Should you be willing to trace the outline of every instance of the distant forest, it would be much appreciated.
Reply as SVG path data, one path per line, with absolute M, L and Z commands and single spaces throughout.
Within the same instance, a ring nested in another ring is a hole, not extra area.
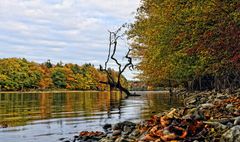
M 15 91 L 38 90 L 48 90 L 57 89 L 80 90 L 107 90 L 109 89 L 108 85 L 102 84 L 98 81 L 107 81 L 107 77 L 106 74 L 95 68 L 92 64 L 88 64 L 80 65 L 68 63 L 69 64 L 64 64 L 61 62 L 57 63 L 56 65 L 51 63 L 49 59 L 47 62 L 41 64 L 34 62 L 27 61 L 26 59 L 16 58 L 5 58 L 0 60 L 0 91 Z M 126 78 L 122 76 L 121 80 L 124 86 L 127 86 L 127 82 Z M 109 69 L 113 77 L 116 78 L 118 73 L 113 70 Z

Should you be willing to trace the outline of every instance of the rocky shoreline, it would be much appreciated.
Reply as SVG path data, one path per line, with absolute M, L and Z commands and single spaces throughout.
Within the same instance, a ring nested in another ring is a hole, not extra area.
M 188 93 L 188 95 L 185 99 L 185 107 L 179 108 L 173 108 L 170 110 L 151 117 L 151 119 L 143 121 L 137 124 L 130 122 L 126 121 L 121 123 L 113 124 L 105 124 L 103 128 L 105 132 L 92 132 L 84 131 L 77 135 L 71 140 L 61 140 L 67 142 L 93 142 L 97 141 L 104 142 L 143 142 L 147 141 L 160 142 L 225 142 L 240 142 L 240 90 L 233 93 L 225 92 L 226 93 L 208 92 Z M 178 95 L 185 94 L 187 92 L 182 92 Z

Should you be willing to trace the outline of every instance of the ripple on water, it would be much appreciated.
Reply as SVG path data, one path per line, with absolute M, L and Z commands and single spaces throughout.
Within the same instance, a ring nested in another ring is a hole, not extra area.
M 107 123 L 115 123 L 127 120 L 135 122 L 148 118 L 155 113 L 168 109 L 172 107 L 177 107 L 182 105 L 181 101 L 175 98 L 170 99 L 168 94 L 160 92 L 137 92 L 142 95 L 138 97 L 130 97 L 126 99 L 118 92 L 111 94 L 107 92 L 81 92 L 79 93 L 60 93 L 20 94 L 0 94 L 0 124 L 8 124 L 9 128 L 0 128 L 0 140 L 6 142 L 20 141 L 31 142 L 41 142 L 43 141 L 54 142 L 58 140 L 62 137 L 72 137 L 72 135 L 84 130 L 97 131 L 95 130 L 103 131 L 102 126 Z

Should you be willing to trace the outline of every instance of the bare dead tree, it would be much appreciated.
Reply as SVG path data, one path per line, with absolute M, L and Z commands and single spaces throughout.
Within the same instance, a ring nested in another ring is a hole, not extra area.
M 110 86 L 110 91 L 112 88 L 116 88 L 118 89 L 122 92 L 123 92 L 128 96 L 134 95 L 135 94 L 131 94 L 128 89 L 123 86 L 122 87 L 121 81 L 121 77 L 123 72 L 124 72 L 128 67 L 131 71 L 134 67 L 132 63 L 132 59 L 129 55 L 132 49 L 129 48 L 127 53 L 125 56 L 125 60 L 126 58 L 128 62 L 124 65 L 123 65 L 115 58 L 115 54 L 117 49 L 118 41 L 118 39 L 122 37 L 124 35 L 119 35 L 120 32 L 123 26 L 114 32 L 109 31 L 109 43 L 108 56 L 104 66 L 104 69 L 100 64 L 100 71 L 102 71 L 106 73 L 107 75 L 107 81 L 100 81 L 100 83 L 106 84 Z M 107 69 L 107 66 L 110 60 L 110 59 L 114 61 L 118 66 L 118 75 L 117 80 L 114 80 L 113 76 L 111 75 L 111 71 Z

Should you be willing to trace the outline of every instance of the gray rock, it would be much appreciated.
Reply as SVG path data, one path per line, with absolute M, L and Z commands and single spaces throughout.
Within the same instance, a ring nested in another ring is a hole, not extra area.
M 136 124 L 132 122 L 128 121 L 124 121 L 124 122 L 114 124 L 113 126 L 112 124 L 112 130 L 123 130 L 125 126 L 131 128 L 135 128 Z
M 135 142 L 137 140 L 128 139 L 124 139 L 120 142 Z
M 98 142 L 113 142 L 115 141 L 107 138 L 103 138 Z
M 223 100 L 217 98 L 215 99 L 214 99 L 213 103 L 218 103 L 222 101 Z
M 234 125 L 240 125 L 240 116 L 236 118 L 234 122 Z
M 109 139 L 111 138 L 112 134 L 107 134 L 106 138 Z
M 191 119 L 192 114 L 188 114 L 184 116 L 183 115 L 182 119 Z
M 122 137 L 123 138 L 125 139 L 129 137 L 128 134 L 123 134 Z
M 116 139 L 115 142 L 121 142 L 123 138 L 121 137 L 120 137 Z
M 115 142 L 134 142 L 134 140 L 122 138 L 123 137 L 119 137 L 118 140 L 117 138 Z
M 209 125 L 210 125 L 217 129 L 224 130 L 228 128 L 227 126 L 222 124 L 218 122 L 206 121 L 202 122 Z
M 211 100 L 215 97 L 211 95 L 211 96 L 208 97 L 208 100 Z
M 240 110 L 236 110 L 234 113 L 234 115 L 239 116 L 240 116 Z
M 233 108 L 233 104 L 228 104 L 226 107 L 226 109 L 232 109 Z
M 136 129 L 129 135 L 135 137 L 140 135 L 140 131 L 137 129 Z
M 115 141 L 118 137 L 119 139 L 119 135 L 117 136 L 112 136 L 110 139 Z
M 227 118 L 221 118 L 223 119 L 219 119 L 219 123 L 226 125 L 227 123 L 231 122 L 231 119 Z
M 220 94 L 222 93 L 217 93 L 217 94 L 216 98 L 221 99 L 225 99 L 229 97 L 226 95 Z
M 220 142 L 240 142 L 240 125 L 235 126 L 233 127 L 223 134 L 220 140 Z
M 131 133 L 132 132 L 132 128 L 128 126 L 124 126 L 123 129 L 124 132 L 127 133 Z
M 200 111 L 195 111 L 195 112 L 192 117 L 196 120 L 204 120 L 205 118 L 204 114 Z
M 226 125 L 230 128 L 233 127 L 233 124 L 230 122 L 229 121 Z
M 62 141 L 66 139 L 65 138 L 61 138 L 58 140 Z
M 114 130 L 112 134 L 114 136 L 121 135 L 121 130 Z
M 231 89 L 227 88 L 224 92 L 227 94 L 231 94 L 232 93 Z
M 198 111 L 198 108 L 194 108 L 196 107 L 192 108 L 187 112 L 188 115 L 192 115 L 193 114 L 197 111 Z
M 208 100 L 205 98 L 201 98 L 200 101 L 202 103 L 206 102 Z
M 211 103 L 204 103 L 206 104 L 201 104 L 201 107 L 205 109 L 211 108 L 215 106 Z
M 103 127 L 104 130 L 107 131 L 113 126 L 110 124 L 105 124 Z
M 128 126 L 136 126 L 136 124 L 132 122 L 128 121 L 125 121 L 121 124 Z
M 112 130 L 117 130 L 121 129 L 122 125 L 122 123 L 117 123 L 113 125 L 112 126 Z
M 193 99 L 188 100 L 187 104 L 193 104 L 197 101 L 196 100 L 195 98 L 191 98 Z

